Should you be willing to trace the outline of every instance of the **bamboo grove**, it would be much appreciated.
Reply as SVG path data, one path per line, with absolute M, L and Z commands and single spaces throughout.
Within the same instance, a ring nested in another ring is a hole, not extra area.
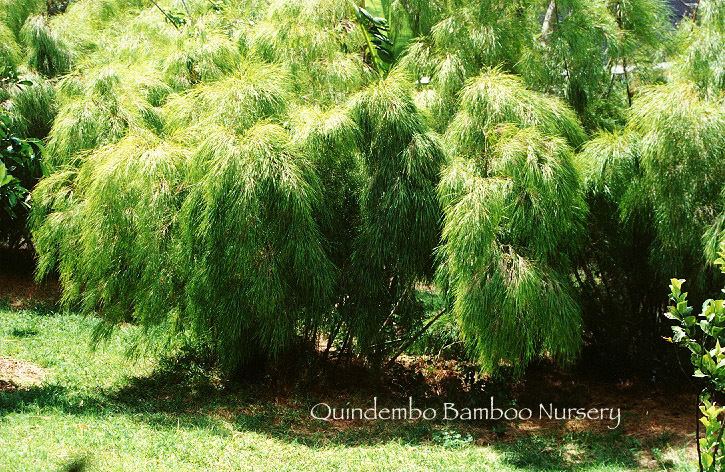
M 124 321 L 144 327 L 143 345 L 161 348 L 190 341 L 206 348 L 229 371 L 308 343 L 364 356 L 372 366 L 381 366 L 428 324 L 418 293 L 424 288 L 439 291 L 446 302 L 438 317 L 450 320 L 472 359 L 488 373 L 509 365 L 520 371 L 541 355 L 571 362 L 589 344 L 605 356 L 644 353 L 658 340 L 657 314 L 666 305 L 666 281 L 676 275 L 697 281 L 692 293 L 703 298 L 719 285 L 711 264 L 725 235 L 725 117 L 723 113 L 725 4 L 720 0 L 704 0 L 674 27 L 664 0 L 383 1 L 357 5 L 349 0 L 75 0 L 62 12 L 51 11 L 39 0 L 0 0 L 0 98 L 19 135 L 45 140 L 45 176 L 32 192 L 31 241 L 38 255 L 38 278 L 58 272 L 66 304 L 100 316 L 99 337 Z

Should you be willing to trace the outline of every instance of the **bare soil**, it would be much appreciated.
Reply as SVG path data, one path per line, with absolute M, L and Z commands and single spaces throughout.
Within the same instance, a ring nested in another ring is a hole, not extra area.
M 41 367 L 34 364 L 5 357 L 0 357 L 0 391 L 7 391 L 30 387 L 34 385 L 39 385 L 45 377 L 45 370 Z

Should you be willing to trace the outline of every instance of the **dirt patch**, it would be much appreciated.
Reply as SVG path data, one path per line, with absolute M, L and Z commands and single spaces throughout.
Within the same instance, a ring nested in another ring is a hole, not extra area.
M 45 376 L 45 369 L 32 363 L 27 362 L 5 357 L 0 357 L 0 391 L 15 390 L 41 384 Z
M 60 285 L 57 280 L 49 280 L 40 284 L 36 284 L 33 279 L 32 274 L 16 274 L 0 272 L 0 302 L 4 302 L 14 309 L 22 309 L 36 307 L 42 305 L 53 305 L 60 299 Z
M 696 388 L 685 382 L 676 385 L 654 384 L 644 379 L 630 379 L 613 382 L 575 372 L 564 371 L 552 364 L 540 365 L 528 370 L 521 380 L 511 382 L 504 380 L 497 381 L 478 377 L 474 367 L 450 360 L 436 360 L 431 358 L 402 356 L 393 375 L 372 391 L 348 389 L 339 394 L 319 390 L 320 401 L 330 401 L 337 405 L 366 405 L 372 396 L 384 390 L 389 404 L 398 405 L 410 395 L 414 396 L 416 404 L 426 404 L 439 409 L 443 402 L 453 402 L 458 406 L 488 407 L 491 396 L 495 398 L 496 406 L 504 409 L 514 405 L 517 409 L 530 408 L 534 413 L 532 419 L 524 421 L 455 421 L 443 425 L 464 433 L 470 433 L 477 445 L 493 445 L 518 441 L 534 435 L 564 437 L 573 433 L 589 432 L 599 434 L 618 433 L 637 440 L 644 448 L 639 459 L 643 469 L 660 467 L 660 463 L 652 457 L 648 449 L 686 448 L 691 458 L 696 457 L 694 433 L 696 422 Z M 577 419 L 563 420 L 539 418 L 541 404 L 547 406 L 552 405 L 560 411 L 570 408 L 599 409 L 620 409 L 620 423 L 615 431 L 609 428 L 616 424 L 616 420 L 605 419 L 583 420 Z M 329 421 L 324 434 L 333 434 L 366 427 L 365 422 L 345 421 Z M 315 429 L 314 423 L 305 426 Z M 305 430 L 298 425 L 297 430 Z
M 14 309 L 32 308 L 40 306 L 54 305 L 60 298 L 60 285 L 56 278 L 51 278 L 40 284 L 36 284 L 33 277 L 36 266 L 34 253 L 30 248 L 16 249 L 10 249 L 0 244 L 0 306 L 7 305 Z
M 664 385 L 653 385 L 645 381 L 636 379 L 617 382 L 607 382 L 559 371 L 558 369 L 545 369 L 530 373 L 517 389 L 516 396 L 521 404 L 536 406 L 540 403 L 552 403 L 555 407 L 620 408 L 622 418 L 620 427 L 625 434 L 639 438 L 648 438 L 666 435 L 674 437 L 685 438 L 690 436 L 695 427 L 696 393 L 686 385 L 668 388 Z M 610 425 L 605 421 L 582 421 L 552 422 L 544 419 L 541 426 L 545 428 L 547 423 L 553 423 L 570 431 L 594 431 L 607 429 Z

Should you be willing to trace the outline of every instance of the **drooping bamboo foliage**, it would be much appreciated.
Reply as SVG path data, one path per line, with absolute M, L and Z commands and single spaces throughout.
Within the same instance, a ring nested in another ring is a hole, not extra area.
M 187 304 L 185 310 L 203 335 L 208 336 L 223 361 L 231 367 L 262 353 L 275 354 L 289 344 L 297 329 L 316 322 L 322 308 L 329 303 L 333 267 L 323 249 L 319 228 L 314 218 L 320 198 L 319 180 L 308 158 L 291 142 L 288 132 L 278 125 L 262 122 L 253 126 L 240 136 L 225 129 L 214 130 L 199 148 L 190 173 L 199 179 L 184 203 L 180 217 L 182 236 L 183 261 L 190 269 L 186 282 Z
M 683 21 L 678 38 L 681 44 L 680 60 L 677 64 L 678 72 L 688 79 L 692 81 L 708 96 L 715 97 L 725 89 L 725 54 L 722 47 L 725 36 L 725 5 L 722 0 L 703 0 L 698 3 L 697 8 L 691 16 Z
M 321 183 L 321 203 L 317 209 L 317 216 L 329 259 L 334 264 L 333 307 L 323 310 L 320 329 L 328 334 L 328 345 L 331 346 L 343 329 L 350 329 L 348 324 L 352 294 L 358 289 L 352 257 L 355 239 L 360 227 L 360 191 L 365 179 L 359 155 L 360 130 L 345 108 L 340 108 L 324 111 L 316 107 L 303 107 L 296 110 L 292 115 L 294 140 L 310 157 L 319 174 Z
M 179 207 L 179 188 L 184 174 L 185 154 L 183 149 L 161 141 L 149 132 L 128 135 L 117 143 L 104 146 L 88 155 L 78 169 L 67 168 L 42 181 L 34 195 L 36 216 L 44 218 L 42 224 L 36 224 L 35 243 L 40 256 L 39 270 L 41 274 L 58 265 L 64 285 L 64 295 L 68 300 L 78 297 L 86 310 L 99 309 L 105 319 L 115 321 L 134 319 L 157 323 L 159 319 L 143 318 L 146 313 L 142 308 L 154 303 L 154 298 L 161 297 L 164 292 L 161 288 L 172 261 L 164 260 L 163 248 Z M 90 222 L 97 213 L 104 214 L 102 221 Z M 138 291 L 144 291 L 145 297 L 138 297 Z
M 597 350 L 611 362 L 615 359 L 631 363 L 628 359 L 649 359 L 661 349 L 659 338 L 664 333 L 657 317 L 666 303 L 660 289 L 674 273 L 689 279 L 693 296 L 704 300 L 720 286 L 713 279 L 712 262 L 716 257 L 717 247 L 724 238 L 723 223 L 725 212 L 723 197 L 725 170 L 723 158 L 723 101 L 717 85 L 717 53 L 703 38 L 718 34 L 710 16 L 718 2 L 704 1 L 691 14 L 700 20 L 684 19 L 678 33 L 679 49 L 667 66 L 671 71 L 668 83 L 651 87 L 643 87 L 633 100 L 633 106 L 624 129 L 600 134 L 585 146 L 580 160 L 588 164 L 587 179 L 591 205 L 590 240 L 587 255 L 580 264 L 583 272 L 582 290 L 590 316 L 588 321 Z M 630 343 L 631 338 L 641 339 L 640 343 Z M 620 327 L 615 335 L 612 327 Z
M 432 252 L 438 240 L 439 213 L 435 190 L 443 154 L 441 146 L 416 110 L 408 81 L 398 74 L 353 95 L 374 77 L 363 58 L 359 34 L 344 26 L 351 9 L 345 2 L 284 2 L 272 4 L 258 25 L 239 37 L 239 48 L 215 26 L 226 21 L 208 11 L 178 34 L 151 33 L 151 28 L 174 28 L 159 22 L 141 25 L 131 16 L 131 33 L 92 38 L 96 44 L 118 44 L 121 58 L 109 61 L 106 50 L 96 52 L 102 67 L 63 79 L 59 88 L 60 110 L 50 134 L 49 151 L 56 173 L 37 189 L 34 223 L 41 275 L 57 267 L 61 273 L 66 301 L 97 311 L 111 325 L 128 319 L 172 335 L 190 333 L 211 347 L 228 370 L 291 347 L 300 334 L 344 328 L 356 348 L 367 354 L 382 337 L 370 331 L 400 300 L 415 304 L 414 283 L 432 273 Z M 161 52 L 138 51 L 129 35 L 159 41 Z M 422 313 L 399 308 L 412 325 Z M 124 66 L 128 54 L 142 54 L 130 67 Z M 325 110 L 340 97 L 349 104 Z M 72 46 L 88 52 L 90 47 L 79 41 Z M 387 330 L 402 329 L 394 319 Z M 342 218 L 351 226 L 339 228 Z
M 3 23 L 0 23 L 0 79 L 5 79 L 13 77 L 17 74 L 17 69 L 21 55 L 20 48 L 13 34 L 12 30 Z
M 27 19 L 21 32 L 22 38 L 25 44 L 29 45 L 29 64 L 36 70 L 45 76 L 52 77 L 66 73 L 70 70 L 71 64 L 71 58 L 66 46 L 62 40 L 52 31 L 49 28 L 44 17 L 38 16 Z
M 360 128 L 363 181 L 360 197 L 361 205 L 361 225 L 355 243 L 353 259 L 360 287 L 354 301 L 357 305 L 354 316 L 354 331 L 365 349 L 381 341 L 380 334 L 386 328 L 393 328 L 391 317 L 397 313 L 405 325 L 420 317 L 414 294 L 414 284 L 432 273 L 432 253 L 439 239 L 440 210 L 435 191 L 444 157 L 441 145 L 436 137 L 427 131 L 422 117 L 417 111 L 410 89 L 410 81 L 398 72 L 392 72 L 385 80 L 375 83 L 352 98 L 350 106 L 353 119 Z
M 417 293 L 435 272 L 472 355 L 486 371 L 508 364 L 520 369 L 539 355 L 571 360 L 580 349 L 582 334 L 601 333 L 589 320 L 605 315 L 606 300 L 650 294 L 654 276 L 639 284 L 632 273 L 661 274 L 681 266 L 703 269 L 703 253 L 712 255 L 723 232 L 721 53 L 714 47 L 723 30 L 717 0 L 703 1 L 695 21 L 685 21 L 678 34 L 683 44 L 669 56 L 667 13 L 662 0 L 445 1 L 385 1 L 368 6 L 375 28 L 366 25 L 348 0 L 260 0 L 251 2 L 78 0 L 63 13 L 45 19 L 40 3 L 0 0 L 12 6 L 0 24 L 0 34 L 13 39 L 0 47 L 0 65 L 16 76 L 47 76 L 0 95 L 28 134 L 47 139 L 47 160 L 53 172 L 33 194 L 33 229 L 42 275 L 59 270 L 66 300 L 104 318 L 103 330 L 125 320 L 142 324 L 152 338 L 167 340 L 188 336 L 208 347 L 228 370 L 279 353 L 303 340 L 314 346 L 322 339 L 340 354 L 359 353 L 376 365 L 407 344 L 425 322 Z M 390 46 L 384 67 L 376 61 L 372 33 L 385 34 L 377 40 Z M 644 295 L 642 304 L 657 305 Z
M 635 88 L 639 77 L 655 76 L 653 66 L 663 57 L 657 53 L 668 38 L 668 10 L 662 0 L 608 1 L 554 0 L 549 2 L 531 1 L 509 2 L 486 1 L 480 2 L 439 2 L 436 24 L 431 27 L 431 33 L 412 45 L 404 62 L 419 77 L 426 77 L 438 97 L 429 101 L 437 114 L 452 115 L 451 104 L 466 80 L 487 68 L 500 67 L 505 71 L 520 74 L 527 86 L 564 97 L 580 116 L 588 128 L 610 127 L 623 121 L 622 111 Z
M 469 346 L 483 368 L 492 372 L 504 363 L 520 369 L 537 356 L 544 353 L 570 360 L 579 350 L 581 315 L 569 276 L 572 260 L 585 234 L 586 203 L 570 143 L 577 145 L 583 141 L 583 133 L 573 113 L 559 100 L 526 90 L 511 76 L 493 70 L 469 82 L 461 95 L 461 108 L 450 126 L 448 136 L 454 151 L 453 161 L 446 169 L 440 188 L 445 215 L 441 256 L 441 279 L 453 297 L 453 308 Z
M 646 359 L 659 351 L 662 328 L 657 321 L 665 301 L 660 290 L 671 274 L 680 274 L 691 280 L 693 297 L 705 299 L 715 288 L 710 264 L 716 259 L 717 247 L 725 237 L 722 224 L 725 211 L 723 196 L 725 173 L 723 150 L 723 103 L 703 100 L 692 83 L 674 82 L 646 90 L 635 99 L 628 126 L 622 131 L 601 134 L 586 145 L 580 159 L 589 164 L 587 180 L 591 203 L 590 238 L 586 258 L 580 263 L 585 276 L 582 288 L 590 316 L 588 320 L 598 351 L 612 362 L 633 363 L 628 359 Z M 642 341 L 634 344 L 629 341 L 635 337 Z
M 178 39 L 178 45 L 172 53 L 164 59 L 163 72 L 167 83 L 177 90 L 184 90 L 201 83 L 210 82 L 220 79 L 234 71 L 237 66 L 241 61 L 241 57 L 238 46 L 227 36 L 207 32 L 203 30 L 190 32 Z
M 702 267 L 703 254 L 713 254 L 713 243 L 716 250 L 719 230 L 708 228 L 708 222 L 719 221 L 718 216 L 724 211 L 722 197 L 725 168 L 723 164 L 723 134 L 725 124 L 722 99 L 708 100 L 702 97 L 695 84 L 681 81 L 674 81 L 666 85 L 655 86 L 645 90 L 635 100 L 628 124 L 624 131 L 602 134 L 587 144 L 581 159 L 589 164 L 588 178 L 593 195 L 603 195 L 617 207 L 621 221 L 642 223 L 642 217 L 649 217 L 655 233 L 652 249 L 653 261 L 663 275 L 684 271 L 691 275 Z
M 239 132 L 246 130 L 258 120 L 282 116 L 289 98 L 289 87 L 286 72 L 283 68 L 248 61 L 232 74 L 223 79 L 198 86 L 187 92 L 170 98 L 164 109 L 165 131 L 173 133 L 189 132 L 202 135 L 206 132 L 205 128 L 212 124 L 231 128 Z
M 489 136 L 490 131 L 502 123 L 509 123 L 522 127 L 534 126 L 541 129 L 545 134 L 562 136 L 573 147 L 577 147 L 583 143 L 586 137 L 574 113 L 563 103 L 554 97 L 527 89 L 517 77 L 494 70 L 485 73 L 471 80 L 461 94 L 461 105 L 458 113 L 450 123 L 448 134 L 457 153 L 469 156 L 487 149 L 490 143 Z
M 39 12 L 43 2 L 36 0 L 30 0 L 26 1 L 18 0 L 3 0 L 0 4 L 0 85 L 7 80 L 16 78 L 18 73 L 18 67 L 22 65 L 24 52 L 21 43 L 21 30 L 27 18 L 32 15 Z M 0 99 L 4 98 L 1 92 L 0 93 Z
M 10 93 L 10 110 L 15 118 L 16 127 L 19 134 L 37 139 L 43 139 L 47 137 L 57 113 L 56 92 L 52 84 L 38 77 L 32 76 L 29 85 L 16 86 Z
M 151 104 L 143 92 L 144 86 L 127 79 L 135 72 L 110 67 L 101 69 L 85 78 L 80 80 L 72 76 L 62 82 L 60 88 L 60 108 L 52 128 L 49 141 L 49 163 L 58 165 L 66 164 L 73 160 L 78 152 L 115 142 L 134 129 L 148 129 L 160 131 L 162 125 L 159 112 Z
M 318 102 L 328 106 L 345 100 L 350 91 L 358 89 L 370 79 L 372 71 L 364 65 L 360 52 L 365 40 L 354 23 L 355 14 L 352 3 L 338 0 L 321 0 L 317 1 L 273 1 L 265 17 L 241 37 L 241 41 L 251 54 L 265 61 L 283 63 L 289 68 L 291 82 L 295 91 L 307 101 Z
M 722 196 L 725 171 L 725 109 L 722 99 L 715 101 L 703 101 L 693 85 L 676 83 L 649 89 L 637 99 L 632 114 L 630 127 L 642 136 L 642 167 L 644 184 L 652 197 L 654 223 L 657 234 L 656 259 L 659 266 L 668 273 L 689 272 L 701 265 L 704 228 L 724 211 Z
M 477 75 L 485 68 L 500 67 L 512 72 L 520 57 L 523 38 L 534 36 L 530 28 L 533 23 L 529 17 L 531 13 L 525 3 L 518 5 L 493 1 L 485 1 L 474 4 L 466 2 L 440 2 L 439 13 L 428 35 L 420 38 L 411 44 L 401 62 L 425 85 L 421 90 L 428 97 L 421 97 L 434 117 L 442 117 L 434 122 L 437 128 L 444 129 L 449 119 L 455 112 L 458 92 L 462 89 L 466 80 Z
M 28 18 L 33 15 L 41 12 L 44 4 L 43 0 L 3 0 L 0 4 L 0 23 L 2 23 L 15 35 L 16 39 L 20 38 L 22 28 Z

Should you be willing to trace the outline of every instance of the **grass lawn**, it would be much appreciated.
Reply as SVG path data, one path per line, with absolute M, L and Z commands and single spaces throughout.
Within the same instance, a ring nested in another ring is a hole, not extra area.
M 315 400 L 298 393 L 280 395 L 254 387 L 218 387 L 202 369 L 185 368 L 181 374 L 173 363 L 150 358 L 133 361 L 125 357 L 125 338 L 135 335 L 133 326 L 123 329 L 94 351 L 88 343 L 93 322 L 75 315 L 43 310 L 13 310 L 0 307 L 0 359 L 29 362 L 45 369 L 43 380 L 18 388 L 3 383 L 0 369 L 0 470 L 61 470 L 74 460 L 85 460 L 86 470 L 170 470 L 176 472 L 191 470 L 237 471 L 242 470 L 322 470 L 382 470 L 571 471 L 692 470 L 684 447 L 671 446 L 666 435 L 655 439 L 639 440 L 619 432 L 600 433 L 584 432 L 554 435 L 543 433 L 486 444 L 477 434 L 461 433 L 449 424 L 384 422 L 342 426 L 309 419 L 309 406 Z

